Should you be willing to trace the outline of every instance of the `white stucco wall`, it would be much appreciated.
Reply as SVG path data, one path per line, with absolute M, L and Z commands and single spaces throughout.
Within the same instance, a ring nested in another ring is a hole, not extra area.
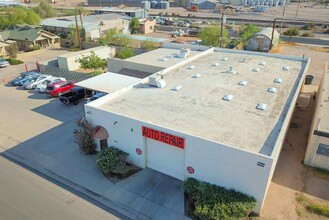
M 182 180 L 191 177 L 214 184 L 230 188 L 234 188 L 244 193 L 251 195 L 257 199 L 257 205 L 254 211 L 259 214 L 266 194 L 266 187 L 269 180 L 269 176 L 272 165 L 272 158 L 225 146 L 217 143 L 164 128 L 108 112 L 95 108 L 89 105 L 85 105 L 86 119 L 94 125 L 102 125 L 109 133 L 108 145 L 116 147 L 121 149 L 129 154 L 128 160 L 137 165 L 144 168 L 146 167 L 146 158 L 145 139 L 142 135 L 142 126 L 144 126 L 184 138 L 185 142 L 184 156 L 185 158 L 183 170 L 184 175 Z M 168 170 L 172 166 L 179 166 L 181 165 L 173 160 L 167 162 Z M 186 169 L 188 166 L 192 166 L 195 170 L 195 174 L 189 174 Z M 136 148 L 140 148 L 144 154 L 138 155 L 136 152 Z M 265 167 L 257 166 L 258 162 L 264 163 Z M 175 146 L 168 145 L 168 149 Z
M 100 57 L 102 59 L 106 59 L 112 56 L 113 52 L 111 51 L 116 49 L 115 48 L 107 47 L 95 47 L 97 48 L 92 48 L 90 49 L 77 52 L 63 55 L 62 56 L 58 56 L 58 64 L 59 68 L 71 71 L 75 70 L 80 68 L 80 63 L 75 61 L 79 58 L 82 58 L 83 55 L 88 56 L 89 56 L 91 51 L 94 51 L 96 55 Z

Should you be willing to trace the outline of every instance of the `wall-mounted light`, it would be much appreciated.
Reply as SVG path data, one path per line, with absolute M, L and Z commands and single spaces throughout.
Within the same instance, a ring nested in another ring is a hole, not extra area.
M 117 121 L 115 121 L 114 124 L 115 125 L 119 122 Z
M 87 111 L 87 114 L 92 114 L 92 112 L 91 111 Z

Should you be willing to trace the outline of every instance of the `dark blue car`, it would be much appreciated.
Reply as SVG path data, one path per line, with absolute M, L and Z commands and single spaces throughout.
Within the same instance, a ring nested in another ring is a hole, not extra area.
M 32 72 L 26 72 L 22 74 L 18 77 L 17 78 L 12 80 L 11 83 L 11 85 L 15 86 L 19 86 L 22 85 L 27 81 L 32 80 L 30 79 L 36 78 L 40 76 L 40 73 L 31 71 Z

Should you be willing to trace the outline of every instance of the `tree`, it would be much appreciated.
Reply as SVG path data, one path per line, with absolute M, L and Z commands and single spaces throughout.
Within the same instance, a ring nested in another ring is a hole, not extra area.
M 210 26 L 206 27 L 201 31 L 198 33 L 197 37 L 201 39 L 202 41 L 202 45 L 217 47 L 218 47 L 219 43 L 220 34 L 220 30 L 218 26 Z M 228 34 L 227 30 L 224 28 L 223 27 L 222 41 L 222 45 L 226 45 L 228 42 L 228 37 L 227 39 Z
M 47 18 L 54 17 L 56 16 L 56 12 L 55 11 L 52 7 L 48 2 L 49 1 L 44 0 L 40 0 L 39 6 L 35 7 L 33 10 L 42 18 Z
M 18 49 L 16 45 L 17 44 L 11 44 L 10 46 L 6 47 L 6 49 L 7 53 L 10 58 L 15 58 L 17 57 Z
M 257 26 L 250 24 L 246 24 L 248 25 L 243 26 L 241 30 L 239 32 L 239 36 L 241 37 L 241 41 L 245 46 L 247 42 L 250 37 L 251 37 L 261 30 L 262 29 Z
M 96 145 L 94 141 L 93 135 L 94 127 L 87 121 L 82 119 L 78 119 L 76 122 L 77 127 L 73 132 L 75 140 L 74 140 L 79 146 L 80 150 L 86 154 L 95 154 L 96 152 Z
M 37 25 L 39 24 L 41 19 L 32 9 L 20 7 L 11 8 L 7 7 L 8 8 L 0 9 L 1 16 L 0 17 L 0 30 L 6 29 L 10 26 L 20 24 L 24 24 Z
M 70 30 L 69 34 L 68 32 L 67 40 L 69 40 L 71 46 L 69 47 L 72 48 L 79 48 L 79 43 L 77 33 L 75 28 L 71 27 Z M 79 33 L 81 33 L 81 29 L 79 29 Z
M 133 19 L 132 17 L 130 28 L 131 26 L 131 33 L 133 34 L 137 34 L 139 31 L 139 27 L 140 23 L 138 19 L 139 18 L 134 17 Z
M 132 48 L 125 47 L 119 51 L 117 55 L 117 57 L 121 59 L 125 59 L 135 56 L 136 54 Z
M 94 74 L 97 71 L 95 70 L 100 68 L 104 69 L 107 65 L 107 61 L 103 59 L 96 55 L 94 51 L 91 51 L 89 56 L 82 55 L 82 58 L 79 58 L 75 61 L 80 63 L 80 67 L 84 69 L 93 69 Z

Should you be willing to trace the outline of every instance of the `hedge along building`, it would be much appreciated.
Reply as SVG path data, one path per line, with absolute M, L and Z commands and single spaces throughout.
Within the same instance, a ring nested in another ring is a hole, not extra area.
M 163 48 L 133 58 L 126 63 L 132 69 L 134 61 L 139 69 L 147 63 L 153 64 L 148 70 L 156 70 L 155 66 L 161 68 L 156 73 L 97 100 L 85 105 L 86 118 L 95 126 L 101 126 L 110 136 L 105 140 L 110 145 L 129 153 L 129 161 L 143 168 L 148 167 L 181 180 L 191 177 L 214 184 L 235 189 L 255 197 L 258 202 L 253 212 L 260 213 L 282 146 L 290 121 L 309 63 L 309 58 L 282 56 L 278 55 L 210 48 L 204 51 L 183 51 Z

